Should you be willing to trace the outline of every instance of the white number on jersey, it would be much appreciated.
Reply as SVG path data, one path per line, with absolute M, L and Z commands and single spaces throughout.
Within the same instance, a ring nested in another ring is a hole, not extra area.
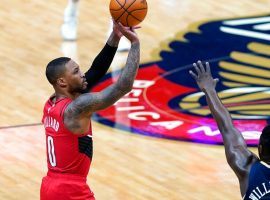
M 48 151 L 49 161 L 51 165 L 51 166 L 55 167 L 56 165 L 56 159 L 54 149 L 54 145 L 53 138 L 50 136 L 48 136 L 47 139 L 47 147 Z

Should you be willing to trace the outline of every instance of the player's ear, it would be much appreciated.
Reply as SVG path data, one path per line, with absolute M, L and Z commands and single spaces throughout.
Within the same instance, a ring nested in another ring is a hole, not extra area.
M 65 78 L 61 77 L 62 78 L 58 78 L 57 81 L 57 85 L 59 85 L 61 87 L 66 87 L 67 85 L 67 80 L 66 82 Z

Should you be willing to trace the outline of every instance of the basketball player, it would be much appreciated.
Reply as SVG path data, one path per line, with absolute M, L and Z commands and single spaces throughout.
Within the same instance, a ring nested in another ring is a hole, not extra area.
M 47 162 L 48 170 L 47 176 L 43 178 L 41 186 L 40 195 L 41 200 L 95 200 L 94 195 L 87 184 L 86 180 L 92 159 L 92 136 L 91 123 L 90 119 L 93 112 L 107 108 L 131 90 L 139 66 L 140 50 L 140 42 L 133 28 L 128 28 L 124 27 L 120 24 L 115 23 L 114 30 L 104 48 L 94 61 L 92 66 L 86 73 L 82 73 L 77 63 L 66 57 L 57 58 L 48 63 L 46 70 L 46 75 L 48 80 L 54 88 L 55 92 L 45 104 L 42 121 L 45 127 L 46 137 Z M 91 93 L 87 92 L 105 73 L 102 65 L 110 65 L 116 50 L 116 47 L 120 39 L 121 33 L 130 41 L 131 46 L 125 66 L 122 70 L 121 74 L 116 82 L 100 92 Z
M 241 194 L 244 200 L 249 200 L 270 199 L 270 127 L 269 125 L 264 128 L 260 137 L 258 149 L 260 159 L 248 149 L 244 139 L 239 130 L 237 130 L 233 124 L 232 119 L 228 111 L 222 103 L 217 94 L 215 87 L 219 79 L 213 79 L 210 71 L 210 67 L 207 61 L 204 67 L 202 63 L 203 62 L 199 61 L 193 64 L 195 68 L 196 73 L 192 71 L 189 72 L 196 81 L 201 91 L 205 93 L 208 105 L 222 135 L 225 148 L 225 153 L 228 163 L 235 173 L 239 181 Z
M 79 0 L 68 0 L 68 3 L 65 9 L 64 14 L 64 22 L 62 26 L 61 27 L 61 33 L 63 40 L 76 40 L 77 38 L 77 30 L 79 7 L 78 9 L 79 4 Z M 128 51 L 130 47 L 130 45 L 129 41 L 125 38 L 123 38 L 119 44 L 118 51 Z M 109 31 L 110 30 L 112 30 L 113 24 L 114 23 L 110 23 Z

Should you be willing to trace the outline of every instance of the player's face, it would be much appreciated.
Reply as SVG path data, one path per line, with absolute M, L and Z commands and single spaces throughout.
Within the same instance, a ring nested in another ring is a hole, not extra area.
M 66 67 L 65 78 L 67 82 L 69 92 L 79 92 L 79 93 L 83 91 L 87 87 L 87 83 L 84 74 L 80 69 L 78 64 L 72 60 L 70 60 L 67 64 L 66 62 Z

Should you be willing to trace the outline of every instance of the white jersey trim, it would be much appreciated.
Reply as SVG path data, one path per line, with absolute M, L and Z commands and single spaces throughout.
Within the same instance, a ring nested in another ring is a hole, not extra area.
M 262 161 L 260 161 L 260 163 L 270 169 L 270 165 L 269 165 L 266 163 Z

